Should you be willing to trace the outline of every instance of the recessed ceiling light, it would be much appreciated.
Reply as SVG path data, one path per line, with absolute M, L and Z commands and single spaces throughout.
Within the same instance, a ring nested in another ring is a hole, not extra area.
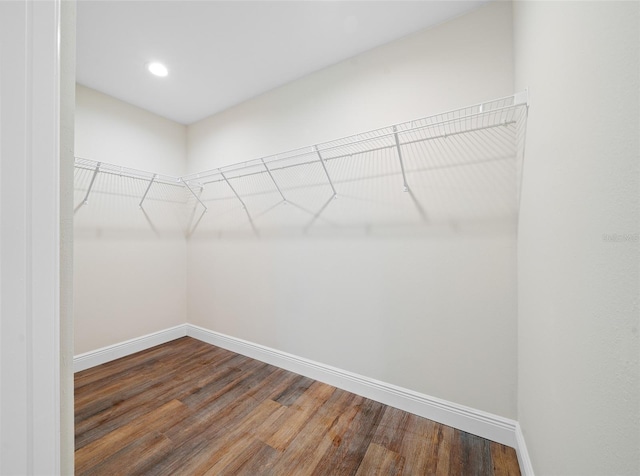
M 147 63 L 147 68 L 150 72 L 156 76 L 163 77 L 167 76 L 168 74 L 168 69 L 163 64 L 156 62 L 150 62 L 152 63 Z

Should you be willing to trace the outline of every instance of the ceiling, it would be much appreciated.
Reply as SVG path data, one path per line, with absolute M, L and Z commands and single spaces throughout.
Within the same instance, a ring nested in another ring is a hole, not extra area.
M 190 124 L 272 89 L 368 50 L 460 15 L 480 6 L 488 0 L 461 1 L 153 1 L 79 0 L 77 8 L 77 82 L 180 123 Z M 144 67 L 150 61 L 162 61 L 170 70 L 166 78 L 153 77 Z

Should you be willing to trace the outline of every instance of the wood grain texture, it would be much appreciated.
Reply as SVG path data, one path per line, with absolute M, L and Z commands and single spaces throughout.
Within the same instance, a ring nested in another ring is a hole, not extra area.
M 185 337 L 76 374 L 76 474 L 83 475 L 357 475 L 480 475 L 513 476 L 520 474 L 515 451 L 509 448 L 313 380 L 190 338 Z

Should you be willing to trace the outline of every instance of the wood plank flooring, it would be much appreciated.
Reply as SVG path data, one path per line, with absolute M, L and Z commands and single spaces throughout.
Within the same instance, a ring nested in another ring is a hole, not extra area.
M 266 364 L 187 337 L 75 374 L 76 475 L 347 475 L 520 475 L 517 459 L 513 449 L 393 408 L 267 364 Z

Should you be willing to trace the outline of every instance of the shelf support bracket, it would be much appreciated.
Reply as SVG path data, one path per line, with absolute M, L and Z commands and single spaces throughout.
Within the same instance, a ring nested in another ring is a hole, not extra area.
M 403 159 L 400 145 L 396 126 L 393 126 L 393 133 L 397 152 L 401 169 L 403 180 L 404 189 L 402 190 L 405 192 L 409 192 L 409 188 L 406 176 Z
M 259 235 L 252 218 L 247 208 L 245 203 L 223 172 L 220 169 L 220 173 L 224 180 L 237 198 L 240 202 L 248 218 L 250 224 L 256 236 L 260 236 Z
M 332 194 L 329 198 L 314 215 L 309 223 L 304 228 L 305 234 L 309 228 L 313 225 L 330 203 L 332 200 L 337 198 L 337 192 L 329 174 L 323 157 L 316 144 L 313 147 L 319 159 L 328 181 L 330 186 L 332 190 Z
M 202 206 L 206 212 L 208 209 L 207 207 L 195 193 L 193 190 L 186 181 L 181 178 L 180 179 L 180 180 L 186 187 L 190 192 Z
M 408 184 L 401 150 L 400 143 L 396 126 L 393 126 L 393 133 L 397 152 L 402 173 L 403 181 L 404 186 L 403 191 L 408 193 L 423 220 L 427 222 L 427 217 L 424 209 L 413 193 Z
M 192 230 L 191 225 L 192 224 L 196 213 L 198 202 L 196 202 L 191 213 L 189 218 L 185 235 L 188 239 L 192 235 L 196 228 L 199 223 L 208 209 L 204 209 Z M 203 186 L 200 186 L 200 190 L 196 197 L 200 198 L 203 192 L 204 188 Z
M 139 204 L 139 207 L 142 208 L 143 203 L 149 191 L 157 176 L 157 174 L 153 174 L 153 176 L 146 189 L 144 195 L 143 195 Z
M 271 170 L 269 168 L 265 162 L 264 159 L 260 159 L 262 162 L 268 174 L 282 199 L 285 204 L 287 203 L 287 200 L 283 194 L 283 193 L 272 174 Z
M 314 145 L 314 149 L 319 159 L 332 190 L 333 194 L 332 198 L 337 198 L 337 193 L 333 183 L 326 167 L 324 159 L 321 154 L 317 146 L 318 145 Z
M 89 196 L 95 181 L 96 177 L 100 170 L 101 163 L 99 162 L 98 162 L 94 171 L 88 188 L 84 198 L 82 201 L 83 206 L 88 204 L 88 198 Z

